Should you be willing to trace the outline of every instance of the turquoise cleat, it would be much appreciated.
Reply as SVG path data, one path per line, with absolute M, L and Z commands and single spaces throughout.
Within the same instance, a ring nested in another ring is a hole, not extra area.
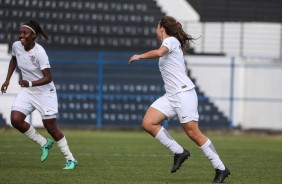
M 67 170 L 71 170 L 77 167 L 77 160 L 68 160 L 64 168 L 63 169 Z
M 45 161 L 47 159 L 49 152 L 49 151 L 51 148 L 53 144 L 53 141 L 47 138 L 47 142 L 44 146 L 40 148 L 41 152 L 41 162 Z

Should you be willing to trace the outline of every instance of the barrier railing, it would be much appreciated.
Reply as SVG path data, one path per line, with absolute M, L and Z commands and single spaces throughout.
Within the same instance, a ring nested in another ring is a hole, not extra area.
M 183 26 L 187 33 L 193 37 L 199 39 L 195 41 L 194 49 L 195 53 L 214 54 L 224 54 L 239 57 L 255 58 L 272 59 L 281 61 L 282 57 L 282 23 L 272 23 L 250 22 L 193 22 L 183 21 Z

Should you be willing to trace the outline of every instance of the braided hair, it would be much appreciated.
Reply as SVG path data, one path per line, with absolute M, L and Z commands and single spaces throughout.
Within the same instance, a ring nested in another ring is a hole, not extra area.
M 190 34 L 185 33 L 180 22 L 179 22 L 174 18 L 169 16 L 165 16 L 163 17 L 162 17 L 159 23 L 160 27 L 163 27 L 165 30 L 167 35 L 172 36 L 176 38 L 177 38 L 181 45 L 183 52 L 187 52 L 190 46 L 190 41 L 196 40 L 189 35 Z
M 22 27 L 27 27 L 31 29 L 36 35 L 41 35 L 42 38 L 48 41 L 48 37 L 43 31 L 39 24 L 35 21 L 32 21 L 32 20 L 28 22 L 23 24 Z

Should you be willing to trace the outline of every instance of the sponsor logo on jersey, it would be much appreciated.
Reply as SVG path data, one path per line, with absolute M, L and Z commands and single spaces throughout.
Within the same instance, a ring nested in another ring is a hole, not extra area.
M 36 63 L 36 61 L 35 56 L 30 56 L 30 62 L 35 65 Z

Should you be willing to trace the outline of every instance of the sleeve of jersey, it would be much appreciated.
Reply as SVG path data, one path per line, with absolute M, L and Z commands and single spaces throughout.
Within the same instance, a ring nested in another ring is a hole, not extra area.
M 167 53 L 169 53 L 173 50 L 173 46 L 172 39 L 168 38 L 167 38 L 163 40 L 163 42 L 161 46 L 164 46 L 168 48 L 169 52 Z
M 50 66 L 49 59 L 45 51 L 46 50 L 42 50 L 38 53 L 37 57 L 40 69 L 42 70 L 46 68 L 51 68 Z

